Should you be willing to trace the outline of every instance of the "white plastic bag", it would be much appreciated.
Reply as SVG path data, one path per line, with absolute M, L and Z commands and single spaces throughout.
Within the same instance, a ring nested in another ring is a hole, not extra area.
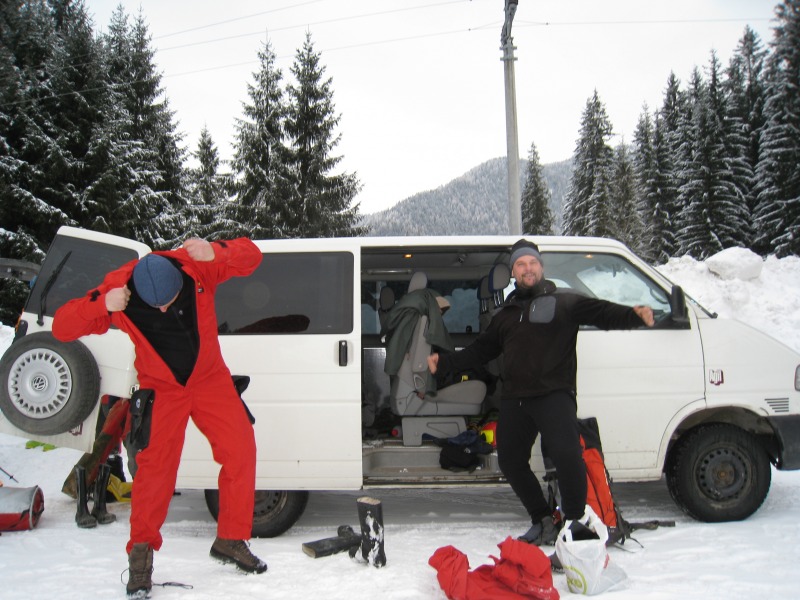
M 557 539 L 555 549 L 566 575 L 569 590 L 573 593 L 585 595 L 596 595 L 608 590 L 625 580 L 628 576 L 619 566 L 611 562 L 606 547 L 608 531 L 605 525 L 587 504 L 585 514 L 588 518 L 587 527 L 598 535 L 600 539 L 582 540 L 572 540 L 571 520 L 566 521 Z

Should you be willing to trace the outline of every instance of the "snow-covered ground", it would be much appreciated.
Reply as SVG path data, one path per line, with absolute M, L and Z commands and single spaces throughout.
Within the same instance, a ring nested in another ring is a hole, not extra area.
M 507 487 L 476 490 L 371 490 L 369 494 L 384 501 L 387 567 L 378 569 L 354 563 L 344 554 L 313 560 L 301 552 L 301 543 L 333 535 L 340 524 L 357 525 L 355 499 L 364 492 L 313 493 L 306 513 L 290 531 L 277 539 L 253 539 L 252 550 L 270 564 L 267 574 L 247 577 L 207 557 L 215 532 L 215 524 L 206 509 L 202 491 L 184 491 L 174 498 L 163 532 L 165 544 L 155 557 L 154 581 L 187 583 L 193 588 L 153 587 L 154 599 L 323 599 L 362 600 L 385 599 L 441 600 L 445 597 L 427 560 L 441 546 L 452 545 L 466 553 L 473 569 L 498 553 L 497 545 L 508 535 L 522 533 L 528 525 L 524 511 Z M 773 472 L 772 488 L 763 508 L 743 523 L 701 524 L 683 515 L 672 502 L 663 482 L 614 485 L 618 500 L 628 520 L 672 519 L 677 526 L 637 533 L 641 547 L 629 540 L 623 549 L 611 549 L 611 556 L 629 575 L 623 588 L 609 593 L 615 598 L 654 600 L 668 599 L 787 600 L 799 597 L 800 577 L 796 564 L 800 555 L 800 472 Z M 0 434 L 0 467 L 14 475 L 19 484 L 0 473 L 4 485 L 41 486 L 45 496 L 45 511 L 36 530 L 3 534 L 0 538 L 0 597 L 5 600 L 38 598 L 87 599 L 124 598 L 124 588 L 119 578 L 128 565 L 123 545 L 127 542 L 129 505 L 110 504 L 119 521 L 91 530 L 79 530 L 74 523 L 75 502 L 59 491 L 80 453 L 65 449 L 25 449 L 26 440 Z M 743 251 L 732 250 L 700 263 L 687 258 L 672 260 L 660 270 L 710 310 L 746 321 L 800 351 L 800 258 L 760 260 Z M 563 597 L 570 596 L 564 575 L 554 574 L 554 584 Z M 11 329 L 0 328 L 0 354 L 11 342 Z

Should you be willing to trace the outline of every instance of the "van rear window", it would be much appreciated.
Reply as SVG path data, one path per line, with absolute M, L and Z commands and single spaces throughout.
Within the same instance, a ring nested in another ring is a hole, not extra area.
M 34 282 L 25 310 L 38 315 L 41 305 L 45 306 L 44 315 L 53 316 L 58 308 L 70 300 L 81 297 L 101 283 L 107 273 L 138 257 L 135 250 L 69 236 L 56 236 L 48 252 L 44 265 Z
M 353 332 L 353 294 L 354 256 L 347 252 L 319 252 L 315 253 L 267 253 L 256 271 L 249 276 L 232 278 L 218 287 L 216 297 L 218 328 L 219 334 L 340 334 Z

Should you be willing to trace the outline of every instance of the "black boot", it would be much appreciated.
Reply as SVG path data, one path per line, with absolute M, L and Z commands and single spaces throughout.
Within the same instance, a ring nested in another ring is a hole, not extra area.
M 113 454 L 108 457 L 107 462 L 111 468 L 111 474 L 116 476 L 120 481 L 125 482 L 126 478 L 123 466 L 123 460 L 121 455 L 117 453 L 118 454 Z
M 79 528 L 94 528 L 97 524 L 96 518 L 89 513 L 88 506 L 88 496 L 86 480 L 86 471 L 84 466 L 76 466 L 74 470 L 76 476 L 77 498 L 77 510 L 75 518 L 76 523 Z
M 108 512 L 106 506 L 106 491 L 111 471 L 111 467 L 106 462 L 100 465 L 94 488 L 94 505 L 91 514 L 99 524 L 108 524 L 116 521 L 116 515 Z

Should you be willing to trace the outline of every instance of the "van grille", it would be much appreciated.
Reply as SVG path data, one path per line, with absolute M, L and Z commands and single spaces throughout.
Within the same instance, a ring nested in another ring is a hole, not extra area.
M 766 399 L 766 402 L 774 413 L 789 413 L 789 398 L 775 398 L 773 399 Z

